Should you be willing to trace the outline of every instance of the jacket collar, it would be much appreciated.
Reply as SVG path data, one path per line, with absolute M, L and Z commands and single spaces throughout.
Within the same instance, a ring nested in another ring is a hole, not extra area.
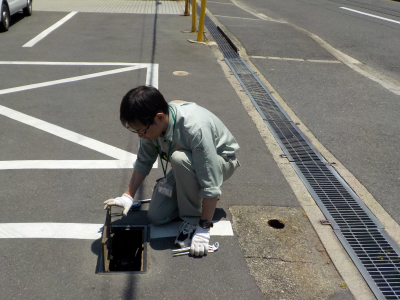
M 173 137 L 174 121 L 174 119 L 171 114 L 171 110 L 172 110 L 176 120 L 176 113 L 171 105 L 170 107 L 169 105 L 169 120 L 168 124 L 167 129 L 163 137 L 164 139 L 168 139 L 168 140 L 172 141 Z

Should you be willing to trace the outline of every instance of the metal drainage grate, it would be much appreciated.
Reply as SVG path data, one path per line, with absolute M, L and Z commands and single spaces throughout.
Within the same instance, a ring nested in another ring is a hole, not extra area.
M 205 24 L 223 53 L 225 60 L 245 90 L 267 125 L 271 130 L 291 164 L 326 217 L 330 221 L 334 231 L 371 289 L 378 299 L 400 299 L 400 249 L 385 231 L 383 226 L 347 184 L 312 145 L 281 107 L 268 90 L 260 81 L 248 65 L 240 57 L 231 46 L 232 42 L 220 31 L 206 14 Z

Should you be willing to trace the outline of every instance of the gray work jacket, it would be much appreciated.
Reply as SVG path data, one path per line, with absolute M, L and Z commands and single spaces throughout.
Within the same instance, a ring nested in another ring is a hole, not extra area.
M 203 198 L 210 198 L 215 197 L 221 194 L 220 188 L 223 181 L 221 166 L 219 162 L 218 156 L 229 157 L 234 157 L 236 152 L 239 148 L 237 141 L 219 118 L 206 109 L 190 102 L 183 103 L 170 103 L 169 105 L 172 109 L 176 120 L 175 129 L 174 131 L 174 121 L 169 110 L 169 123 L 165 134 L 157 138 L 161 151 L 167 153 L 172 141 L 171 154 L 178 149 L 190 151 L 192 155 L 194 166 L 201 189 L 198 195 Z M 134 170 L 145 175 L 149 174 L 158 155 L 157 146 L 157 140 L 152 140 L 140 139 L 138 150 L 137 160 L 134 166 Z

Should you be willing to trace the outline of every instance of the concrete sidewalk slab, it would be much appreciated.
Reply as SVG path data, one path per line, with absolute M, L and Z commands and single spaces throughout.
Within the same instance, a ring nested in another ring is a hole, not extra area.
M 246 49 L 248 55 L 268 56 L 277 57 L 308 59 L 331 60 L 335 60 L 335 57 L 317 44 L 314 40 L 304 33 L 297 30 L 287 24 L 267 21 L 259 19 L 259 21 L 245 20 L 225 19 L 220 18 L 222 23 L 239 39 Z
M 183 13 L 184 9 L 184 1 L 173 1 L 169 0 L 157 1 L 148 0 L 140 1 L 135 0 L 131 1 L 97 0 L 82 1 L 78 0 L 63 0 L 59 1 L 43 0 L 35 0 L 35 10 L 42 11 L 68 11 L 104 13 L 117 13 L 140 14 L 160 14 L 179 15 Z
M 291 299 L 295 300 L 322 299 L 355 299 L 346 288 L 345 282 L 342 281 L 319 239 L 310 224 L 304 211 L 300 208 L 295 208 L 259 206 L 231 206 L 230 210 L 233 216 L 233 226 L 237 235 L 247 263 L 259 286 L 267 299 Z

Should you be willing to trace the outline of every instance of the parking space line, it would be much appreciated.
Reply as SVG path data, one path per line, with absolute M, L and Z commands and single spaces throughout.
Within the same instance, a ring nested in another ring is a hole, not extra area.
M 0 239 L 23 238 L 73 239 L 83 239 L 94 240 L 102 238 L 101 237 L 104 224 L 67 223 L 0 223 Z M 159 226 L 150 225 L 150 239 L 158 238 L 172 237 L 177 235 L 181 222 L 174 222 Z M 214 225 L 211 229 L 210 236 L 233 236 L 232 226 L 230 221 L 213 221 Z
M 116 159 L 117 160 L 24 160 L 0 161 L 0 170 L 17 169 L 117 169 L 132 168 L 136 159 L 136 155 L 115 147 L 90 138 L 58 126 L 33 117 L 12 109 L 0 105 L 0 114 L 7 117 L 33 127 L 88 148 Z M 103 72 L 95 73 L 52 81 L 0 90 L 0 95 L 60 84 L 125 72 L 142 69 L 147 69 L 146 85 L 151 85 L 158 88 L 158 73 L 159 69 L 158 64 L 141 63 L 89 62 L 35 62 L 13 61 L 0 61 L 0 65 L 48 65 L 93 66 L 128 66 L 130 67 L 120 68 Z M 158 164 L 155 162 L 152 168 L 157 168 Z
M 70 223 L 4 223 L 0 225 L 0 238 L 48 238 L 71 239 L 81 239 L 96 240 L 101 238 L 102 232 L 103 224 L 92 224 Z
M 70 13 L 59 21 L 47 29 L 42 32 L 34 38 L 22 46 L 23 47 L 32 47 L 48 35 L 53 31 L 62 25 L 74 16 L 78 12 L 72 12 Z
M 150 64 L 131 63 L 115 62 L 55 62 L 33 61 L 0 61 L 0 65 L 42 65 L 63 66 L 134 66 L 141 65 L 143 69 L 144 68 Z
M 135 159 L 137 158 L 130 153 L 115 147 L 93 139 L 74 132 L 61 127 L 28 115 L 6 107 L 0 105 L 0 115 L 3 115 L 7 117 L 49 133 L 64 139 L 75 143 L 116 159 L 128 160 L 128 156 Z
M 131 71 L 139 69 L 141 69 L 144 67 L 142 65 L 138 65 L 136 66 L 123 68 L 95 73 L 79 76 L 62 79 L 34 84 L 11 88 L 0 90 L 0 95 L 16 92 L 27 90 L 54 85 L 71 82 L 88 79 L 98 77 L 114 74 Z
M 157 64 L 148 64 L 147 66 L 146 85 L 151 86 L 158 88 L 159 82 L 159 65 Z
M 85 160 L 60 160 L 14 161 L 0 161 L 0 169 L 4 170 L 7 169 L 97 169 L 102 168 L 106 169 L 115 168 L 132 168 L 137 156 L 129 152 L 85 136 L 58 126 L 33 117 L 9 108 L 0 105 L 0 115 L 3 115 L 12 119 L 31 126 L 69 141 L 111 157 L 117 159 L 117 161 L 109 160 L 111 161 Z M 152 167 L 157 168 L 157 162 Z
M 159 80 L 158 71 L 159 73 L 159 68 L 158 64 L 142 63 L 133 63 L 111 62 L 47 62 L 9 61 L 0 61 L 0 65 L 50 65 L 55 66 L 59 65 L 78 66 L 130 66 L 130 68 L 124 68 L 112 70 L 75 77 L 52 81 L 35 84 L 13 88 L 5 89 L 0 91 L 0 95 L 15 92 L 21 91 L 29 89 L 38 88 L 58 84 L 93 78 L 102 76 L 115 74 L 123 72 L 131 71 L 144 68 L 147 68 L 146 85 L 150 85 L 158 88 Z
M 158 238 L 171 237 L 176 236 L 179 230 L 179 226 L 183 223 L 181 222 L 174 222 L 159 226 L 150 225 L 151 230 L 150 231 L 150 239 Z M 232 226 L 230 221 L 213 221 L 213 226 L 211 229 L 210 234 L 213 236 L 234 236 Z
M 64 169 L 85 170 L 92 169 L 133 169 L 134 160 L 128 157 L 128 159 L 124 160 L 30 160 L 8 161 L 0 161 L 0 170 L 6 170 L 39 169 L 44 170 L 55 169 L 59 170 Z M 153 168 L 156 168 L 156 165 L 153 165 Z

